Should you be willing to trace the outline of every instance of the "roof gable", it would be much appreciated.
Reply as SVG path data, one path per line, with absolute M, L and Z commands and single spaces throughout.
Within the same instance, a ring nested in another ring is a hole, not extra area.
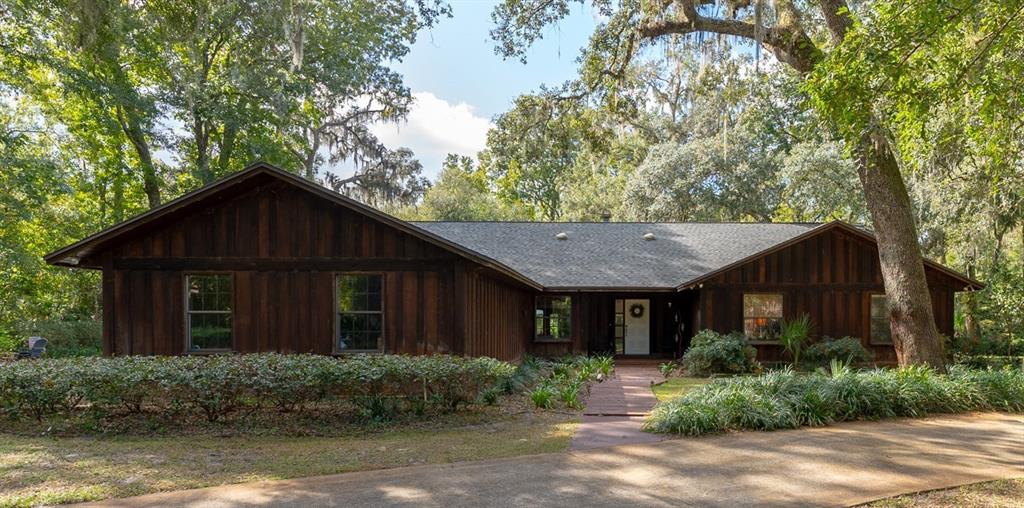
M 209 206 L 228 196 L 272 179 L 283 182 L 373 219 L 498 272 L 534 289 L 557 290 L 642 290 L 670 291 L 692 286 L 716 275 L 815 235 L 838 228 L 873 243 L 875 239 L 871 233 L 843 222 L 817 223 L 552 223 L 530 222 L 406 222 L 268 164 L 256 163 L 243 170 L 44 256 L 47 263 L 66 266 L 83 266 L 81 260 L 161 221 L 171 221 L 197 207 Z M 925 259 L 927 266 L 959 281 L 969 288 L 982 288 L 982 284 L 937 263 Z
M 171 220 L 198 207 L 208 206 L 215 203 L 234 190 L 247 189 L 271 179 L 286 183 L 351 210 L 361 213 L 394 228 L 499 272 L 526 285 L 540 289 L 540 285 L 498 261 L 447 240 L 383 212 L 266 163 L 256 163 L 239 172 L 184 195 L 126 221 L 103 230 L 75 243 L 48 254 L 43 258 L 50 264 L 76 267 L 81 265 L 81 260 L 94 253 L 116 243 L 120 240 L 163 220 Z

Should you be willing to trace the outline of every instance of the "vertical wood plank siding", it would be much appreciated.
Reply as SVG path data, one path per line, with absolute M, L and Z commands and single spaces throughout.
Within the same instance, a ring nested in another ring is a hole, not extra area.
M 700 305 L 702 326 L 724 333 L 743 329 L 743 294 L 747 292 L 770 292 L 783 294 L 784 316 L 792 317 L 808 314 L 813 322 L 812 334 L 816 338 L 824 336 L 838 337 L 847 336 L 859 338 L 864 346 L 873 351 L 877 362 L 896 362 L 895 352 L 892 346 L 870 344 L 870 295 L 884 293 L 877 248 L 871 243 L 837 231 L 829 231 L 744 264 L 704 282 L 701 291 Z M 953 335 L 953 314 L 954 280 L 941 272 L 926 268 L 935 317 L 940 333 Z M 764 361 L 783 360 L 783 348 L 773 345 L 758 345 L 758 358 Z
M 532 338 L 533 293 L 503 282 L 486 275 L 479 270 L 473 270 L 466 276 L 466 301 L 468 305 L 465 313 L 467 338 L 464 354 L 471 356 L 488 356 L 504 359 L 520 359 L 525 352 Z
M 200 210 L 139 233 L 99 254 L 104 261 L 104 343 L 106 354 L 174 355 L 186 352 L 184 279 L 187 273 L 226 273 L 232 276 L 234 290 L 233 321 L 234 349 L 242 353 L 259 351 L 333 353 L 335 337 L 334 279 L 341 272 L 378 273 L 384 275 L 385 351 L 396 353 L 422 354 L 455 352 L 456 347 L 463 347 L 465 323 L 456 325 L 456 273 L 471 263 L 439 247 L 285 183 L 272 181 L 222 198 Z M 521 316 L 497 314 L 489 320 L 478 322 L 465 350 L 510 359 L 521 355 L 524 343 Z M 484 302 L 496 311 L 508 312 L 504 301 Z M 519 334 L 518 346 L 504 343 L 513 331 Z M 508 284 L 523 303 L 526 294 Z M 489 287 L 478 279 L 477 288 Z

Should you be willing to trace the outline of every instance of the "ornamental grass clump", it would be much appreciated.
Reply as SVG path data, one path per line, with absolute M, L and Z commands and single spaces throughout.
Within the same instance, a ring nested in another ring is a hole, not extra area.
M 809 374 L 798 373 L 788 368 L 760 375 L 716 380 L 681 397 L 658 405 L 644 423 L 644 429 L 653 432 L 697 435 L 734 430 L 766 430 L 825 425 L 837 421 L 868 420 L 892 417 L 920 417 L 933 414 L 989 410 L 1024 412 L 1024 369 L 978 370 L 955 367 L 944 375 L 926 367 L 914 366 L 897 369 L 877 369 L 857 372 L 842 362 L 832 361 L 829 368 Z

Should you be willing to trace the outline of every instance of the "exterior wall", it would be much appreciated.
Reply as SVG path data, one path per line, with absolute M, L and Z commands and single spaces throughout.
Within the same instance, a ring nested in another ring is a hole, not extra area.
M 471 270 L 465 277 L 465 318 L 466 335 L 465 354 L 471 356 L 487 356 L 510 360 L 518 360 L 527 352 L 533 338 L 534 293 L 490 276 L 479 270 Z
M 874 352 L 877 363 L 896 362 L 895 351 L 891 345 L 871 345 L 869 341 L 870 319 L 870 295 L 884 293 L 876 246 L 869 242 L 834 230 L 810 238 L 720 274 L 702 284 L 700 303 L 701 327 L 724 333 L 743 329 L 743 294 L 750 292 L 782 293 L 783 297 L 783 314 L 788 318 L 808 314 L 812 320 L 814 337 L 828 336 L 835 337 L 849 336 L 860 338 L 864 346 Z M 927 272 L 936 322 L 941 334 L 951 335 L 953 331 L 953 308 L 954 282 L 949 276 L 929 268 Z M 776 345 L 758 345 L 758 357 L 765 362 L 784 359 L 782 348 Z
M 335 340 L 334 279 L 338 272 L 381 273 L 384 277 L 384 345 L 387 352 L 414 354 L 456 352 L 463 346 L 462 329 L 456 325 L 456 272 L 462 271 L 469 262 L 441 248 L 283 182 L 274 180 L 241 193 L 223 197 L 218 203 L 174 219 L 96 254 L 104 268 L 104 347 L 107 354 L 180 354 L 186 351 L 184 275 L 207 272 L 232 274 L 234 288 L 233 325 L 235 351 L 244 352 L 266 351 L 332 353 Z

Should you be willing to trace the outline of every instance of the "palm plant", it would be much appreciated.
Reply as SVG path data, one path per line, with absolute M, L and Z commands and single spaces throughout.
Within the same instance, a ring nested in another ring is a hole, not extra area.
M 805 314 L 794 319 L 783 320 L 780 327 L 779 341 L 788 353 L 792 356 L 794 368 L 799 368 L 799 363 L 800 355 L 804 343 L 809 336 L 811 328 L 811 321 L 809 315 Z

